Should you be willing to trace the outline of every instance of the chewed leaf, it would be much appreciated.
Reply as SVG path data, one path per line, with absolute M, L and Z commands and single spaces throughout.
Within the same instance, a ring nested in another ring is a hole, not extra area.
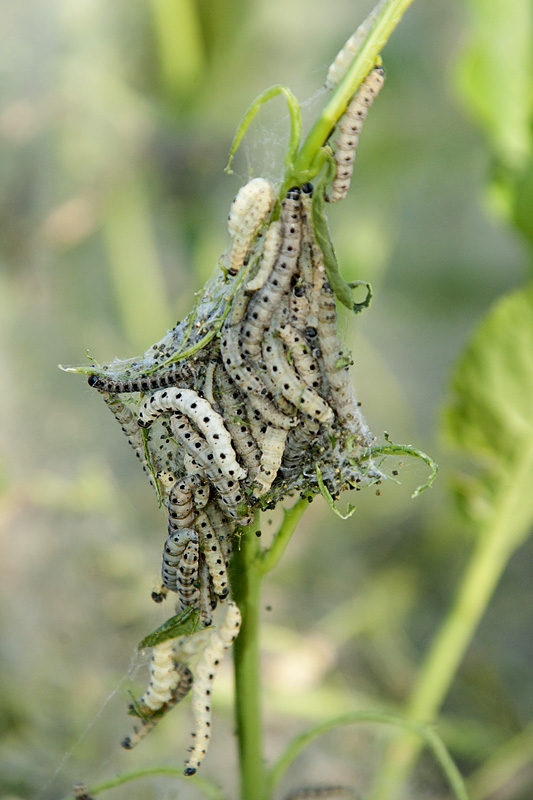
M 342 519 L 346 520 L 350 518 L 356 510 L 356 507 L 348 503 L 346 514 L 342 514 L 335 504 L 334 499 L 324 483 L 319 465 L 317 463 L 316 467 L 317 481 L 322 495 L 334 513 Z
M 190 606 L 186 611 L 169 619 L 162 625 L 150 634 L 145 637 L 138 645 L 139 650 L 159 644 L 170 639 L 185 635 L 191 635 L 203 629 L 199 617 L 199 612 Z
M 483 483 L 489 502 L 489 510 L 494 514 L 500 503 L 512 504 L 511 518 L 513 531 L 518 538 L 529 528 L 533 512 L 533 379 L 533 285 L 508 295 L 495 305 L 482 323 L 458 365 L 452 380 L 452 396 L 444 416 L 445 433 L 452 444 L 467 451 L 486 467 Z

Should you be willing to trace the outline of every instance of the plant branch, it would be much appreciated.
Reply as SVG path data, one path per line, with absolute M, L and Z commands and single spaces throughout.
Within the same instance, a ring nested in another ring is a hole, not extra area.
M 157 766 L 139 769 L 118 775 L 109 780 L 88 788 L 86 792 L 90 795 L 96 795 L 108 790 L 135 780 L 152 776 L 170 776 L 184 781 L 197 787 L 210 800 L 226 800 L 225 796 L 217 785 L 208 779 L 197 775 L 189 777 L 185 777 L 183 773 L 183 768 L 163 766 Z M 75 796 L 71 795 L 64 800 L 75 800 Z

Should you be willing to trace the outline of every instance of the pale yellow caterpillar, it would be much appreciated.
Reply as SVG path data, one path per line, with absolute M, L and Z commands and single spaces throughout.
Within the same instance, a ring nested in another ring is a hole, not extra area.
M 260 497 L 270 489 L 276 477 L 280 467 L 283 455 L 288 432 L 287 430 L 279 429 L 269 425 L 266 430 L 263 442 L 263 450 L 262 455 L 261 468 L 255 479 L 254 497 Z
M 230 647 L 238 634 L 241 622 L 241 615 L 239 609 L 235 603 L 231 601 L 227 605 L 226 615 L 221 627 L 212 633 L 196 667 L 192 692 L 192 708 L 195 727 L 193 735 L 194 743 L 189 757 L 185 765 L 184 774 L 188 776 L 194 775 L 206 754 L 211 734 L 211 696 L 213 682 L 221 659 L 225 650 Z
M 230 258 L 229 273 L 235 275 L 241 269 L 252 242 L 260 227 L 270 213 L 275 201 L 274 191 L 270 183 L 265 178 L 256 178 L 251 180 L 239 190 L 232 203 L 228 219 L 228 230 L 233 239 L 233 245 Z

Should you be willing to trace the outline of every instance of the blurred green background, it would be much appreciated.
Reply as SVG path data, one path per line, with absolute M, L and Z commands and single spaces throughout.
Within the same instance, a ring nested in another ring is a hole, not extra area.
M 285 83 L 301 98 L 310 121 L 326 97 L 319 91 L 331 59 L 372 6 L 362 0 L 147 0 L 140 2 L 89 0 L 21 1 L 0 6 L 0 244 L 1 450 L 0 475 L 1 591 L 3 599 L 0 703 L 1 797 L 47 800 L 67 795 L 74 780 L 96 783 L 126 769 L 161 763 L 180 765 L 189 742 L 189 706 L 177 709 L 131 754 L 118 744 L 129 731 L 128 690 L 143 690 L 147 658 L 134 654 L 136 643 L 166 615 L 149 600 L 165 536 L 166 520 L 113 417 L 82 378 L 59 372 L 56 364 L 82 363 L 87 347 L 100 362 L 140 353 L 183 316 L 229 240 L 225 221 L 232 197 L 251 174 L 279 178 L 287 120 L 282 101 L 273 101 L 254 124 L 230 177 L 223 171 L 234 130 L 249 102 L 269 84 Z M 354 380 L 373 432 L 428 451 L 442 466 L 435 488 L 411 502 L 410 492 L 427 477 L 424 465 L 408 464 L 401 472 L 402 483 L 357 495 L 358 511 L 347 523 L 336 519 L 318 499 L 265 588 L 264 641 L 266 746 L 271 759 L 304 724 L 352 708 L 398 708 L 413 683 L 418 663 L 449 605 L 469 551 L 472 533 L 457 511 L 449 487 L 460 465 L 439 437 L 438 424 L 451 367 L 494 298 L 525 281 L 529 259 L 525 243 L 491 211 L 486 188 L 492 154 L 458 98 L 456 69 L 470 32 L 467 10 L 460 2 L 416 0 L 383 53 L 388 80 L 362 132 L 351 191 L 346 201 L 330 210 L 330 221 L 344 277 L 372 281 L 375 301 L 365 314 L 352 320 L 341 311 L 341 334 L 354 352 Z M 466 776 L 525 729 L 533 714 L 531 569 L 533 552 L 530 541 L 511 562 L 444 706 L 438 728 Z M 283 788 L 312 783 L 350 783 L 364 795 L 390 733 L 369 725 L 329 734 L 306 751 L 289 771 Z M 231 672 L 228 658 L 217 685 L 213 742 L 203 769 L 231 792 L 236 780 L 231 714 Z M 195 788 L 160 777 L 112 791 L 112 798 L 197 798 Z M 478 784 L 477 800 L 527 800 L 533 793 L 533 765 L 522 765 L 498 794 Z M 410 798 L 444 798 L 449 795 L 429 756 L 417 767 Z

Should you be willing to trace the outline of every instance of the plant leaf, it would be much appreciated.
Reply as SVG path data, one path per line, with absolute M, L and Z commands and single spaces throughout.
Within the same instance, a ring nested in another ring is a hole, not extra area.
M 467 0 L 466 4 L 470 13 L 472 34 L 461 61 L 457 75 L 459 88 L 464 97 L 467 110 L 479 119 L 491 143 L 492 148 L 502 162 L 513 169 L 520 168 L 531 154 L 533 145 L 531 118 L 533 107 L 533 6 L 530 0 L 493 0 L 489 3 L 484 0 Z
M 191 607 L 184 612 L 170 618 L 158 628 L 154 631 L 146 636 L 138 645 L 139 650 L 143 649 L 147 647 L 152 647 L 165 641 L 180 636 L 187 635 L 191 635 L 203 629 L 199 619 L 199 612 Z
M 502 515 L 505 520 L 506 537 L 517 545 L 525 537 L 533 516 L 533 283 L 525 288 L 506 296 L 496 304 L 483 321 L 459 363 L 452 380 L 452 396 L 444 416 L 444 431 L 452 444 L 467 451 L 485 467 L 482 484 L 485 494 L 486 516 Z

